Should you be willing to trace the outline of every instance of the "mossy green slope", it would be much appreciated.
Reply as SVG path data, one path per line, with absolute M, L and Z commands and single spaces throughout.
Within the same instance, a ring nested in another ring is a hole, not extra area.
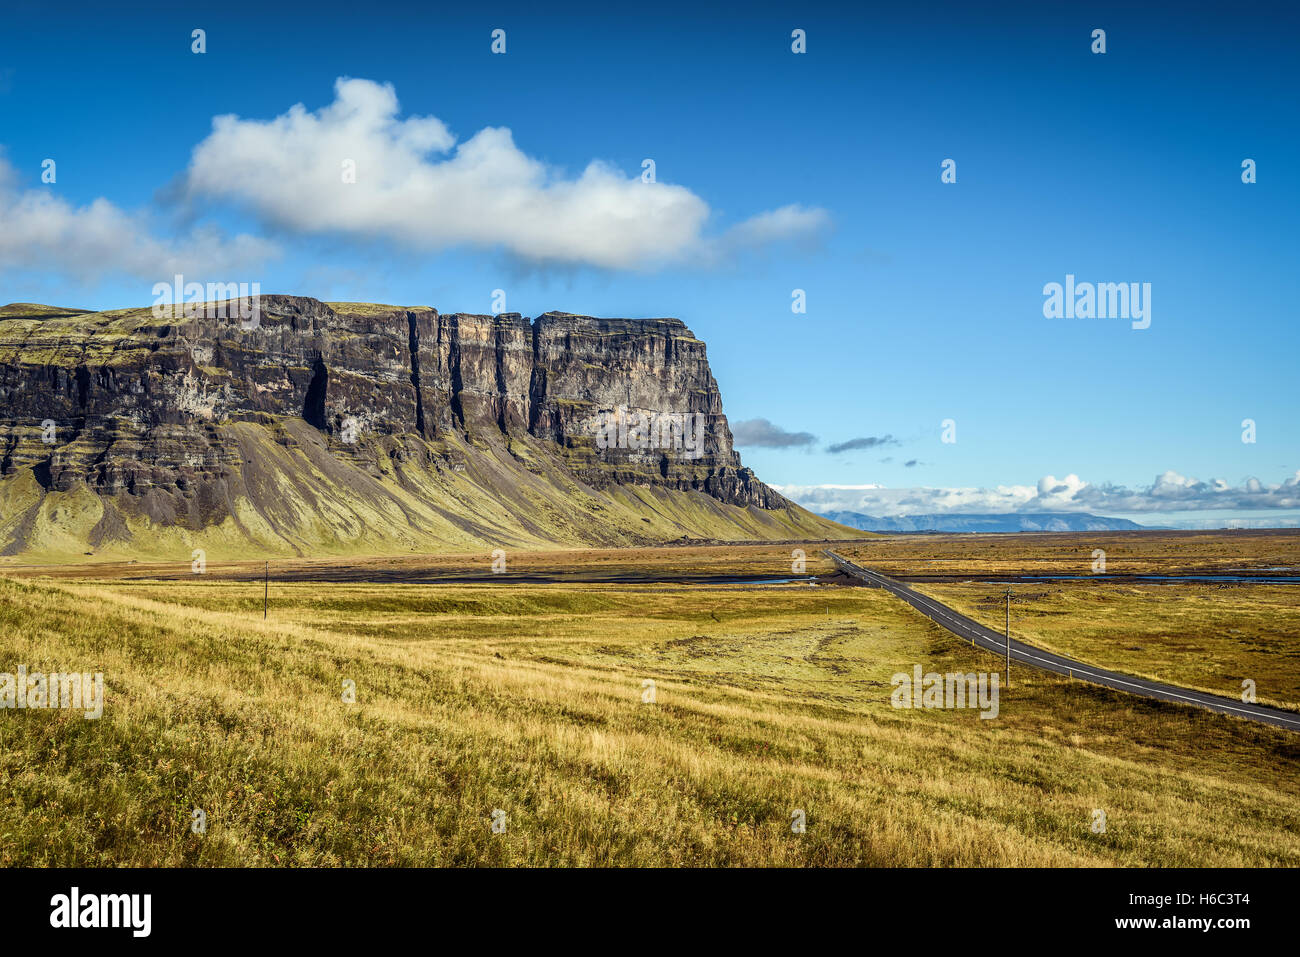
M 425 441 L 410 437 L 361 442 L 348 449 L 297 419 L 268 423 L 234 423 L 218 426 L 239 449 L 243 460 L 224 486 L 227 517 L 217 524 L 205 524 L 201 503 L 188 514 L 177 514 L 172 499 L 153 493 L 100 495 L 82 483 L 66 491 L 43 489 L 30 467 L 0 480 L 0 562 L 58 562 L 94 559 L 187 560 L 194 549 L 203 549 L 208 559 L 459 551 L 483 548 L 538 548 L 550 545 L 605 546 L 654 544 L 689 539 L 740 541 L 849 538 L 862 536 L 794 505 L 774 510 L 729 505 L 705 493 L 624 484 L 597 490 L 574 480 L 554 453 L 537 444 L 518 457 L 503 447 L 452 444 L 462 464 L 454 469 L 424 464 L 414 453 Z

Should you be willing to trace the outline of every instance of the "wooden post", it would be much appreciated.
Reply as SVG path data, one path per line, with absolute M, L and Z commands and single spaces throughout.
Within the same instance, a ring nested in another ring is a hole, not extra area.
M 1009 618 L 1010 600 L 1013 593 L 1011 587 L 1008 586 L 1004 593 L 1006 601 L 1005 634 L 1005 660 L 1006 682 L 1008 690 L 1011 686 L 1010 669 L 1010 651 Z
M 269 590 L 269 561 L 265 562 L 264 575 L 264 621 L 267 617 L 267 609 Z

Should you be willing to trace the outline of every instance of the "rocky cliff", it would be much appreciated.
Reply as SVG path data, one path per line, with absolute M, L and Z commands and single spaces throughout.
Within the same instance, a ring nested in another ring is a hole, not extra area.
M 565 314 L 442 315 L 432 308 L 330 303 L 302 297 L 264 296 L 250 320 L 250 302 L 203 306 L 200 316 L 155 316 L 150 309 L 89 313 L 18 304 L 0 309 L 0 549 L 5 553 L 172 552 L 195 542 L 219 549 L 289 551 L 497 544 L 650 542 L 686 537 L 761 538 L 842 532 L 783 499 L 740 464 L 703 345 L 678 319 L 603 319 Z

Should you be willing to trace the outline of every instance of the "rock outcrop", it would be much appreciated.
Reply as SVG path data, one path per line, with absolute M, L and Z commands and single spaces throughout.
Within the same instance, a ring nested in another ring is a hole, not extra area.
M 793 514 L 794 507 L 740 464 L 703 344 L 677 319 L 626 320 L 548 313 L 531 320 L 520 315 L 441 315 L 435 309 L 325 303 L 305 297 L 263 296 L 256 320 L 240 320 L 237 303 L 203 310 L 219 317 L 157 318 L 147 309 L 89 313 L 16 305 L 0 310 L 0 483 L 28 473 L 44 493 L 92 492 L 100 499 L 99 542 L 131 539 L 133 522 L 198 530 L 232 521 L 248 538 L 293 540 L 302 523 L 331 525 L 331 498 L 369 495 L 351 473 L 368 475 L 399 498 L 438 499 L 448 490 L 423 488 L 428 480 L 471 473 L 488 496 L 513 496 L 510 471 L 544 477 L 548 485 L 585 496 L 630 487 L 702 494 L 725 506 Z M 9 495 L 11 513 L 0 517 L 11 553 L 31 546 L 15 507 L 40 510 L 30 499 Z M 312 466 L 296 468 L 259 448 L 264 439 Z M 417 515 L 395 518 L 418 526 Z M 286 475 L 298 494 L 284 491 Z

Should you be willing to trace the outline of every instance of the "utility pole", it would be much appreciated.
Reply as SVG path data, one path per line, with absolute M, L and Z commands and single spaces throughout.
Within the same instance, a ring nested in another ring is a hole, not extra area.
M 269 561 L 265 562 L 264 575 L 264 621 L 267 616 L 267 607 L 269 591 Z
M 1010 673 L 1010 644 L 1009 621 L 1010 602 L 1013 595 L 1013 589 L 1009 585 L 1004 592 L 1006 607 L 1005 630 L 1005 661 L 1006 683 L 1008 690 L 1011 684 Z

